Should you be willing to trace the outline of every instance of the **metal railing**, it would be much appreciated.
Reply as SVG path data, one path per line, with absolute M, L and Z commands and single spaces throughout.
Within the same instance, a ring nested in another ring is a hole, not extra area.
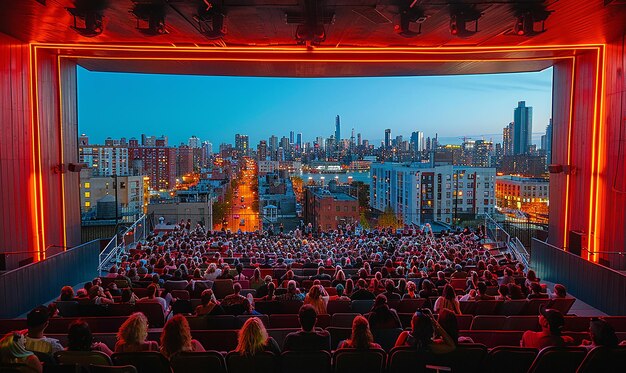
M 105 247 L 100 254 L 99 259 L 98 272 L 100 273 L 110 264 L 117 261 L 122 253 L 125 252 L 126 248 L 134 246 L 138 242 L 145 240 L 146 236 L 151 231 L 147 224 L 148 223 L 147 216 L 144 214 L 120 235 L 118 234 L 114 235 Z
M 509 248 L 513 251 L 517 259 L 521 261 L 525 266 L 525 268 L 529 268 L 530 264 L 530 255 L 525 247 L 517 237 L 513 237 L 513 238 L 510 242 Z
M 491 215 L 485 214 L 485 227 L 487 236 L 492 240 L 498 244 L 501 243 L 508 248 L 511 238 L 507 232 L 500 224 L 493 219 Z

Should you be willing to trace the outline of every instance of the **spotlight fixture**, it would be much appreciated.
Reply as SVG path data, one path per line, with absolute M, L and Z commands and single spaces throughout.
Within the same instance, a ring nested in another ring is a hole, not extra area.
M 137 18 L 137 29 L 146 35 L 151 36 L 160 35 L 168 33 L 166 27 L 165 19 L 166 15 L 165 6 L 161 3 L 151 2 L 136 3 L 131 12 Z
M 322 0 L 305 0 L 304 12 L 289 12 L 285 13 L 285 21 L 289 24 L 297 24 L 295 35 L 295 39 L 298 44 L 315 45 L 322 43 L 326 39 L 325 24 L 331 24 L 334 20 L 334 13 L 325 9 Z
M 450 17 L 450 32 L 452 36 L 466 37 L 470 36 L 478 32 L 478 20 L 482 15 L 482 13 L 472 8 L 464 8 L 462 9 L 457 9 L 452 11 Z M 468 29 L 468 23 L 473 23 L 473 29 Z
M 87 37 L 93 37 L 99 35 L 103 32 L 103 14 L 108 2 L 107 0 L 96 0 L 92 1 L 86 0 L 76 0 L 74 3 L 74 8 L 65 8 L 73 16 L 73 24 L 72 29 L 81 35 Z
M 413 37 L 421 34 L 421 28 L 422 24 L 427 18 L 424 14 L 423 10 L 416 6 L 417 0 L 405 0 L 400 5 L 400 23 L 394 26 L 394 31 L 398 34 L 405 37 Z M 417 32 L 410 29 L 410 23 L 417 23 L 418 27 Z
M 193 18 L 198 24 L 200 32 L 210 39 L 217 39 L 226 36 L 226 29 L 224 25 L 225 13 L 223 5 L 223 0 L 221 3 L 216 0 L 201 0 L 198 6 L 197 15 Z
M 532 9 L 520 10 L 516 17 L 513 29 L 513 33 L 518 36 L 533 36 L 545 32 L 545 21 L 551 13 L 543 8 L 538 8 L 536 9 Z M 539 29 L 534 26 L 538 23 L 542 24 Z

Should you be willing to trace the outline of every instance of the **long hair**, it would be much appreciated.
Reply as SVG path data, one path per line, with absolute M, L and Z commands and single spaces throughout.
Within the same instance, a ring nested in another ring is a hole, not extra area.
M 174 354 L 181 351 L 190 351 L 192 348 L 192 341 L 189 324 L 184 316 L 177 314 L 165 324 L 161 336 L 161 353 L 168 358 Z
M 147 337 L 148 323 L 147 317 L 141 312 L 134 313 L 121 325 L 117 334 L 117 340 L 123 342 L 127 344 L 140 344 L 144 343 Z
M 411 324 L 412 326 L 411 334 L 415 341 L 415 346 L 418 351 L 423 351 L 427 349 L 432 341 L 432 337 L 434 332 L 431 320 L 424 313 L 417 311 L 413 316 Z
M 448 309 L 443 309 L 439 314 L 438 321 L 441 326 L 446 332 L 453 340 L 455 344 L 458 344 L 458 323 L 455 313 Z
M 456 294 L 454 290 L 451 285 L 447 284 L 446 284 L 443 289 L 442 296 L 443 294 L 444 298 L 450 301 L 454 301 L 456 298 Z
M 261 320 L 255 316 L 251 318 L 248 318 L 240 330 L 238 337 L 238 343 L 235 351 L 242 355 L 254 355 L 259 352 L 262 352 L 267 342 L 268 336 L 267 332 Z
M 373 336 L 370 330 L 368 321 L 365 317 L 361 316 L 357 316 L 353 321 L 352 326 L 352 332 L 350 340 L 348 342 L 353 348 L 360 349 L 368 349 L 373 341 Z

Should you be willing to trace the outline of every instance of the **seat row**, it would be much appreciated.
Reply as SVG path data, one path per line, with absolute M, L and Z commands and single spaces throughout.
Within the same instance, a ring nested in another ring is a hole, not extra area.
M 586 348 L 576 347 L 549 347 L 539 351 L 535 349 L 515 347 L 500 347 L 488 350 L 486 346 L 479 344 L 459 345 L 456 350 L 450 353 L 438 355 L 424 352 L 418 352 L 413 348 L 405 347 L 393 348 L 388 354 L 381 350 L 357 350 L 347 349 L 337 350 L 332 353 L 326 351 L 304 352 L 285 352 L 278 356 L 270 352 L 259 353 L 253 356 L 243 356 L 236 352 L 224 354 L 214 351 L 178 353 L 169 361 L 158 352 L 122 353 L 113 354 L 109 361 L 107 357 L 92 353 L 57 353 L 56 358 L 61 364 L 91 367 L 91 373 L 120 373 L 121 367 L 127 367 L 124 372 L 135 372 L 129 366 L 135 367 L 137 373 L 204 373 L 208 372 L 223 373 L 273 373 L 288 372 L 311 373 L 363 373 L 397 373 L 437 371 L 451 371 L 457 373 L 492 372 L 534 373 L 553 372 L 571 373 L 606 372 L 621 372 L 626 363 L 626 347 L 610 348 L 598 347 L 588 352 Z M 93 361 L 98 364 L 95 369 L 89 363 Z

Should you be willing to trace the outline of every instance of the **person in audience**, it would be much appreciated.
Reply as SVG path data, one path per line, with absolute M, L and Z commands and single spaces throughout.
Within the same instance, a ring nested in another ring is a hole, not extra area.
M 222 271 L 221 275 L 217 276 L 216 280 L 217 279 L 233 279 L 234 281 L 234 277 L 230 272 L 230 266 L 227 264 L 223 264 Z
M 562 336 L 561 332 L 565 322 L 564 318 L 559 310 L 542 307 L 540 307 L 539 323 L 542 330 L 539 332 L 530 331 L 525 331 L 522 337 L 521 343 L 521 347 L 535 348 L 540 349 L 551 346 L 565 346 L 574 344 L 571 336 Z
M 507 285 L 510 283 L 514 283 L 515 281 L 514 276 L 514 272 L 511 268 L 507 267 L 505 267 L 503 276 L 499 282 L 500 285 Z
M 438 294 L 437 290 L 434 285 L 430 280 L 426 279 L 422 281 L 422 290 L 420 290 L 419 295 L 422 298 L 427 298 L 431 297 L 438 296 Z
M 385 292 L 381 293 L 385 295 L 387 300 L 398 300 L 402 299 L 398 291 L 395 286 L 394 281 L 390 279 L 386 279 L 388 280 L 385 280 Z
M 108 272 L 106 276 L 108 278 L 117 278 L 118 274 L 118 267 L 115 265 L 114 265 L 110 267 Z
M 94 341 L 93 336 L 88 324 L 84 321 L 80 320 L 75 320 L 70 325 L 68 329 L 68 336 L 67 351 L 96 351 L 101 352 L 111 357 L 112 352 L 105 343 Z
M 331 286 L 335 287 L 340 284 L 343 286 L 345 286 L 346 280 L 345 273 L 342 271 L 344 270 L 339 269 L 336 273 L 334 278 L 331 284 Z
M 453 273 L 451 274 L 451 278 L 455 278 L 464 279 L 468 277 L 468 276 L 467 272 L 463 270 L 463 268 L 460 264 L 456 264 L 454 269 L 455 269 Z
M 506 301 L 511 299 L 509 295 L 509 289 L 507 285 L 506 285 L 503 284 L 498 287 L 498 294 L 495 299 L 498 300 Z
M 283 351 L 318 351 L 320 350 L 331 351 L 331 344 L 330 335 L 326 330 L 319 328 L 315 328 L 317 321 L 317 314 L 315 310 L 311 305 L 305 304 L 300 308 L 298 316 L 301 327 L 301 330 L 290 333 L 285 338 L 283 346 Z
M 335 287 L 337 294 L 329 297 L 329 300 L 344 301 L 350 301 L 349 297 L 345 295 L 345 289 L 343 285 L 339 283 Z
M 479 281 L 479 276 L 477 272 L 475 271 L 471 271 L 470 274 L 469 278 L 467 278 L 466 283 L 466 293 L 470 290 L 475 289 L 473 290 L 477 290 Z
M 437 274 L 437 279 L 435 282 L 435 286 L 438 287 L 442 287 L 448 284 L 448 282 L 445 277 L 445 273 L 442 271 L 438 271 Z
M 451 285 L 447 284 L 443 287 L 442 295 L 435 300 L 434 308 L 434 312 L 439 314 L 442 310 L 447 309 L 451 311 L 455 314 L 460 315 L 461 313 L 460 309 L 460 305 L 455 292 Z
M 270 282 L 267 286 L 267 293 L 264 297 L 260 298 L 260 300 L 265 301 L 272 301 L 276 300 L 276 296 L 275 293 L 276 287 L 274 283 L 272 282 Z
M 237 315 L 242 314 L 250 314 L 252 310 L 252 306 L 249 301 L 247 297 L 242 296 L 240 293 L 242 289 L 240 283 L 235 283 L 233 286 L 234 293 L 226 296 L 221 303 L 221 305 L 225 312 Z
M 137 296 L 130 288 L 125 288 L 122 290 L 121 299 L 121 303 L 127 303 L 133 305 L 134 305 L 139 298 Z
M 484 281 L 487 285 L 488 286 L 494 286 L 492 287 L 498 286 L 498 282 L 496 277 L 495 279 L 493 275 L 489 270 L 487 270 L 483 272 L 483 277 Z
M 114 350 L 116 352 L 130 352 L 153 351 L 158 351 L 159 347 L 157 341 L 147 341 L 148 333 L 148 321 L 145 315 L 139 311 L 131 315 L 120 327 L 117 334 L 117 341 Z
M 272 278 L 269 274 L 264 277 L 264 283 L 257 288 L 256 291 L 256 295 L 259 299 L 267 295 L 269 283 L 273 283 Z
M 173 355 L 179 352 L 204 352 L 205 350 L 199 342 L 191 337 L 190 328 L 187 319 L 179 314 L 174 316 L 166 322 L 162 332 L 160 341 L 161 346 L 160 351 L 165 357 L 169 359 Z
M 407 293 L 403 295 L 403 299 L 414 299 L 419 298 L 419 295 L 416 291 L 417 287 L 415 283 L 413 281 L 409 281 L 407 284 Z
M 350 297 L 352 294 L 354 290 L 354 281 L 350 278 L 346 280 L 346 281 L 344 294 L 348 297 Z
M 542 290 L 541 285 L 537 282 L 531 282 L 530 285 L 530 291 L 531 291 L 527 298 L 528 299 L 546 299 L 550 297 L 547 293 L 543 293 Z
M 243 264 L 239 263 L 235 266 L 236 272 L 237 270 L 237 275 L 234 276 L 234 280 L 236 281 L 247 280 L 247 277 L 242 273 L 243 271 Z
M 373 293 L 367 289 L 367 284 L 365 280 L 361 278 L 357 281 L 355 290 L 354 291 L 350 296 L 351 300 L 371 300 L 375 299 L 375 297 L 374 293 Z
M 224 315 L 224 310 L 216 299 L 212 289 L 205 289 L 201 294 L 201 304 L 195 308 L 195 316 L 212 315 Z
M 549 293 L 550 298 L 553 299 L 566 298 L 567 296 L 567 292 L 565 286 L 561 284 L 555 284 L 553 293 Z
M 220 276 L 222 272 L 221 269 L 217 268 L 217 265 L 214 263 L 210 263 L 203 277 L 204 277 L 205 280 L 209 280 L 214 281 Z
M 525 284 L 524 282 L 525 287 L 529 293 L 532 292 L 531 284 L 535 283 L 539 284 L 539 279 L 538 279 L 534 270 L 528 270 L 528 274 L 527 272 L 526 277 Z
M 401 299 L 406 293 L 407 291 L 407 280 L 403 277 L 398 280 L 398 285 L 396 289 L 396 291 L 399 295 Z M 401 275 L 404 276 L 404 274 Z M 401 268 L 403 267 L 398 267 Z
M 325 273 L 325 269 L 323 266 L 319 266 L 317 270 L 317 274 L 313 276 L 310 277 L 311 280 L 324 280 L 329 281 L 331 280 L 331 276 L 329 274 Z
M 613 327 L 609 323 L 602 319 L 598 318 L 591 318 L 590 323 L 589 332 L 591 341 L 584 339 L 581 345 L 589 350 L 593 349 L 595 347 L 602 346 L 614 348 L 618 346 L 619 340 Z
M 407 346 L 415 348 L 418 352 L 431 352 L 435 354 L 441 354 L 453 351 L 456 347 L 456 343 L 450 336 L 433 317 L 429 309 L 423 309 L 416 312 L 413 316 L 411 322 L 411 331 L 404 331 L 399 335 L 395 345 L 396 347 Z M 435 333 L 441 338 L 432 338 Z
M 294 300 L 299 301 L 303 301 L 305 297 L 298 289 L 295 281 L 294 280 L 290 280 L 287 285 L 287 292 L 276 297 L 280 301 L 292 301 Z
M 63 286 L 61 290 L 60 295 L 58 299 L 58 301 L 71 301 L 75 299 L 75 295 L 74 290 L 71 286 Z
M 167 301 L 163 298 L 157 295 L 158 293 L 158 289 L 156 285 L 152 284 L 151 284 L 147 287 L 148 293 L 148 295 L 136 301 L 136 303 L 157 303 L 161 305 L 164 313 L 165 313 L 168 307 Z
M 327 314 L 327 305 L 329 297 L 324 288 L 320 285 L 313 285 L 304 299 L 304 304 L 310 304 L 315 310 L 317 314 Z
M 396 310 L 390 308 L 387 302 L 387 297 L 383 294 L 379 294 L 376 298 L 373 306 L 370 311 L 368 319 L 371 329 L 388 329 L 401 328 L 402 325 Z
M 370 330 L 368 320 L 364 317 L 359 315 L 354 318 L 352 325 L 352 333 L 350 339 L 344 340 L 339 343 L 338 349 L 347 349 L 345 348 L 362 350 L 371 349 L 381 349 L 380 345 L 374 342 L 373 336 Z
M 89 290 L 89 297 L 92 304 L 97 305 L 103 305 L 115 303 L 111 295 L 106 293 L 102 287 L 98 285 L 93 285 Z
M 247 319 L 243 326 L 239 331 L 238 338 L 238 343 L 235 351 L 241 355 L 252 356 L 260 352 L 267 351 L 272 352 L 276 355 L 280 355 L 281 352 L 278 343 L 273 338 L 268 336 L 266 329 L 261 320 L 255 316 Z
M 477 285 L 477 293 L 475 299 L 476 300 L 495 300 L 495 296 L 487 295 L 487 285 L 485 282 L 479 281 Z
M 25 339 L 24 335 L 18 332 L 9 332 L 0 339 L 0 365 L 15 364 L 24 364 L 37 373 L 42 373 L 43 369 L 41 362 L 34 353 L 25 348 Z
M 253 289 L 257 290 L 257 297 L 258 295 L 258 288 L 264 284 L 265 283 L 263 279 L 261 277 L 261 272 L 259 268 L 255 268 L 253 272 L 253 276 L 249 279 L 251 289 Z
M 28 330 L 25 339 L 25 348 L 30 351 L 45 354 L 51 355 L 64 349 L 57 339 L 50 338 L 45 336 L 44 332 L 49 323 L 49 311 L 47 307 L 43 306 L 38 306 L 27 314 L 27 324 Z
M 457 345 L 461 343 L 475 343 L 470 337 L 459 336 L 458 325 L 458 321 L 455 313 L 448 309 L 443 309 L 438 316 L 438 322 L 443 329 L 451 338 Z
M 476 290 L 472 289 L 465 294 L 459 298 L 459 302 L 473 301 L 476 300 L 476 294 L 477 294 Z
M 108 286 L 107 284 L 107 290 L 109 294 L 113 297 L 118 297 L 122 295 L 122 290 L 118 288 L 117 284 L 115 282 L 111 282 Z
M 509 295 L 512 301 L 513 300 L 517 300 L 524 299 L 526 298 L 523 293 L 521 286 L 518 285 L 514 283 L 509 283 L 507 286 L 509 291 Z

